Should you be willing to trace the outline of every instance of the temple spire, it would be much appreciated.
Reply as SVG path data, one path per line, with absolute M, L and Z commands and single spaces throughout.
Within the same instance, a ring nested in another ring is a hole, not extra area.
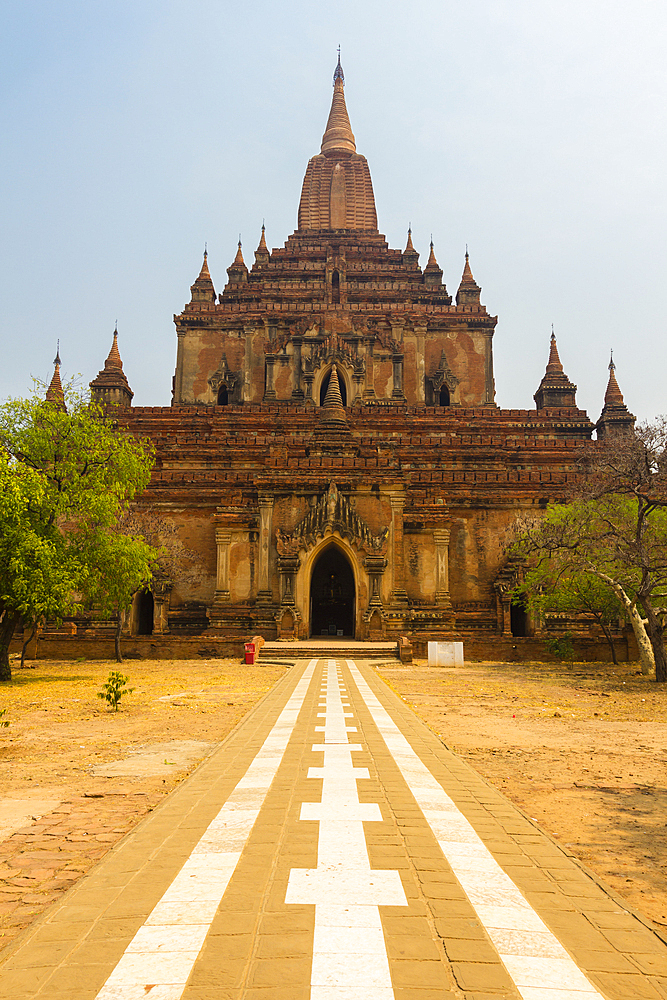
M 338 62 L 334 75 L 334 92 L 330 111 L 325 131 L 322 140 L 321 151 L 324 155 L 333 157 L 348 156 L 356 152 L 356 143 L 351 127 L 344 97 L 344 77 L 339 54 Z
M 635 422 L 635 416 L 630 413 L 625 403 L 615 375 L 615 366 L 612 353 L 609 364 L 609 379 L 604 398 L 604 404 L 602 412 L 596 426 L 596 433 L 598 440 L 615 435 L 632 433 Z
M 475 280 L 470 266 L 468 250 L 466 245 L 464 269 L 456 298 L 457 305 L 480 305 L 480 300 L 481 290 Z
M 438 264 L 435 256 L 433 240 L 431 236 L 429 258 L 426 266 L 423 272 L 423 281 L 425 285 L 438 286 L 442 284 L 443 271 Z
M 624 399 L 615 375 L 615 365 L 613 361 L 613 352 L 612 350 L 609 366 L 609 379 L 604 399 L 605 405 L 624 405 Z
M 565 374 L 559 357 L 555 335 L 552 327 L 549 357 L 545 372 L 534 398 L 538 410 L 546 408 L 576 408 L 576 387 Z
M 98 400 L 102 405 L 113 405 L 124 408 L 129 408 L 132 402 L 133 394 L 124 372 L 121 358 L 118 347 L 118 333 L 116 324 L 113 335 L 112 345 L 103 368 L 94 380 L 89 384 L 93 398 Z
M 207 260 L 207 250 L 205 248 L 202 266 L 198 276 L 191 288 L 192 301 L 215 301 L 216 295 L 214 287 L 209 270 Z
M 408 230 L 406 247 L 403 253 L 403 261 L 410 266 L 418 266 L 419 253 L 416 251 L 412 242 L 411 233 L 411 226 L 409 226 Z
M 334 92 L 320 153 L 309 160 L 302 187 L 298 213 L 298 231 L 360 230 L 377 234 L 377 216 L 370 172 L 366 158 L 357 153 L 355 139 L 351 129 L 344 93 L 344 76 L 339 59 L 334 76 Z
M 261 230 L 261 236 L 259 244 L 255 252 L 255 264 L 265 264 L 269 262 L 270 253 L 269 252 L 265 237 L 265 226 L 263 222 Z
M 231 265 L 227 270 L 230 282 L 235 283 L 247 281 L 248 271 L 243 258 L 242 249 L 242 244 L 240 235 L 236 255 Z
M 549 358 L 546 369 L 547 374 L 563 373 L 563 367 L 559 357 L 556 339 L 552 323 L 552 329 L 550 343 L 550 349 Z
M 62 385 L 60 374 L 61 359 L 59 353 L 59 340 L 57 346 L 57 352 L 54 361 L 54 372 L 50 383 L 46 393 L 46 400 L 65 412 L 67 412 L 65 402 L 64 391 Z

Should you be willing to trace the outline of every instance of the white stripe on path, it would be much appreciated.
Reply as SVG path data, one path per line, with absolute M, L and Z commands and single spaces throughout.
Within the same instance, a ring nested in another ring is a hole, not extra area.
M 357 728 L 345 725 L 346 714 L 335 660 L 328 660 L 324 726 L 315 727 L 324 732 L 324 743 L 313 745 L 312 750 L 325 753 L 323 767 L 309 767 L 308 778 L 323 778 L 321 802 L 302 802 L 300 819 L 319 821 L 318 859 L 317 869 L 291 869 L 285 900 L 287 904 L 316 904 L 310 1000 L 395 1000 L 378 905 L 408 906 L 398 871 L 371 870 L 362 822 L 383 820 L 377 803 L 359 803 L 356 780 L 369 777 L 367 767 L 353 767 L 351 754 L 362 746 L 349 743 L 347 734 Z
M 243 776 L 195 847 L 191 855 L 135 936 L 97 996 L 97 1000 L 144 1000 L 149 995 L 152 1000 L 180 1000 L 208 931 L 281 762 L 306 695 L 317 661 L 312 658 L 267 738 Z
M 346 660 L 361 697 L 365 702 L 378 729 L 432 830 L 448 862 L 497 950 L 502 961 L 524 1000 L 602 1000 L 602 995 L 593 986 L 493 857 L 473 828 L 412 748 L 366 682 L 353 661 Z

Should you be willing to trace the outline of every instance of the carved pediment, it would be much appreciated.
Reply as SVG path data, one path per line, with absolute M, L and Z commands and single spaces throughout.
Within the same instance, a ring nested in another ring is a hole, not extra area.
M 456 388 L 460 381 L 453 373 L 448 363 L 444 349 L 442 350 L 439 367 L 435 371 L 430 378 L 431 384 L 434 391 L 440 390 L 444 384 L 452 393 Z
M 277 535 L 277 546 L 280 557 L 286 557 L 311 548 L 322 538 L 336 531 L 357 548 L 368 553 L 382 553 L 385 547 L 389 528 L 384 529 L 379 535 L 374 535 L 368 525 L 359 517 L 348 499 L 339 492 L 335 484 L 331 483 L 328 490 L 291 533 L 284 532 L 279 529 Z
M 221 385 L 225 385 L 230 395 L 237 381 L 237 375 L 229 369 L 225 353 L 223 352 L 220 363 L 217 370 L 209 377 L 208 382 L 214 392 L 218 391 Z

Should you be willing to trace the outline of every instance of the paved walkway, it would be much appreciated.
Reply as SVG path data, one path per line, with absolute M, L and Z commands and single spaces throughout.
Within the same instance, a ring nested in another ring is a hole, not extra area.
M 20 938 L 0 972 L 2 1000 L 94 1000 L 410 1000 L 569 1000 L 667 998 L 667 945 L 593 881 L 573 861 L 435 737 L 362 661 L 323 659 L 300 661 L 220 748 L 80 882 Z

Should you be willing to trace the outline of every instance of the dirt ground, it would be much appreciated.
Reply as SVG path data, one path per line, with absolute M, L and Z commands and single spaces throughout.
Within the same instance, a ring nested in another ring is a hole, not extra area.
M 121 667 L 134 691 L 122 696 L 118 712 L 111 711 L 106 702 L 96 696 L 116 662 L 74 662 L 36 661 L 21 669 L 13 662 L 13 682 L 0 684 L 0 722 L 8 720 L 10 726 L 0 729 L 0 949 L 90 868 L 214 748 L 288 669 L 283 666 L 267 665 L 248 667 L 232 660 L 163 661 L 127 660 Z
M 247 667 L 231 660 L 163 661 L 128 660 L 122 667 L 134 692 L 124 696 L 116 714 L 96 695 L 116 663 L 38 661 L 14 670 L 13 682 L 0 684 L 0 707 L 9 726 L 0 730 L 0 949 L 83 874 L 204 758 L 289 668 L 270 664 Z M 638 910 L 662 926 L 667 924 L 667 689 L 636 673 L 634 665 L 468 664 L 462 669 L 428 669 L 424 663 L 381 666 L 378 672 L 452 748 Z
M 456 669 L 429 669 L 423 662 L 401 667 L 381 667 L 378 672 L 444 741 L 479 772 L 638 911 L 663 927 L 667 926 L 667 687 L 641 675 L 636 664 L 472 664 Z

